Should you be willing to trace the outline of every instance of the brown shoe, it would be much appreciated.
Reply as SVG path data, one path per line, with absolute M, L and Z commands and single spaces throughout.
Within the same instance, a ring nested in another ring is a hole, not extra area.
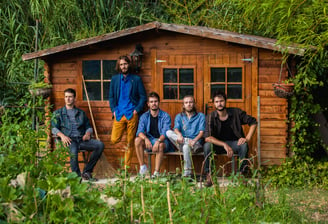
M 207 187 L 211 187 L 213 184 L 212 180 L 211 175 L 209 172 L 206 177 L 206 178 L 205 186 Z

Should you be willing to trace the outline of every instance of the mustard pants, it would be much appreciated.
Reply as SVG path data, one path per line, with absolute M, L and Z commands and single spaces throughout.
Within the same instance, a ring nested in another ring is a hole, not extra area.
M 118 120 L 117 122 L 116 117 L 115 117 L 112 130 L 111 139 L 112 144 L 115 144 L 121 141 L 121 139 L 125 130 L 127 130 L 127 147 L 125 150 L 124 161 L 124 165 L 126 166 L 130 166 L 132 155 L 133 157 L 134 144 L 135 136 L 138 124 L 138 115 L 134 114 L 132 118 L 129 121 L 124 115 L 119 122 Z

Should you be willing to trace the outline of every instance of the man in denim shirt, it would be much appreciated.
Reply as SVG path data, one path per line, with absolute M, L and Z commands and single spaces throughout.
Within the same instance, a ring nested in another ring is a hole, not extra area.
M 155 92 L 151 92 L 148 96 L 148 104 L 149 110 L 143 114 L 140 118 L 138 128 L 136 135 L 135 143 L 137 155 L 140 166 L 140 175 L 145 175 L 148 169 L 144 162 L 144 150 L 145 148 L 152 151 L 152 152 L 156 153 L 155 165 L 155 169 L 154 173 L 151 177 L 155 177 L 159 176 L 159 172 L 160 168 L 163 158 L 163 153 L 170 151 L 170 144 L 166 136 L 166 132 L 170 129 L 171 123 L 171 119 L 169 114 L 159 109 L 160 96 Z
M 55 111 L 53 115 L 52 124 L 52 134 L 59 137 L 64 145 L 65 146 L 70 148 L 70 160 L 71 170 L 77 173 L 78 176 L 82 176 L 83 179 L 90 180 L 95 180 L 92 176 L 92 172 L 94 167 L 99 159 L 104 149 L 104 145 L 100 140 L 91 139 L 91 135 L 93 131 L 88 118 L 83 110 L 75 107 L 76 95 L 76 90 L 69 88 L 64 91 L 65 97 L 65 106 Z M 89 161 L 84 168 L 82 175 L 81 174 L 78 163 L 78 152 L 81 144 L 83 144 L 83 147 L 89 149 L 87 150 L 93 151 Z
M 205 129 L 205 115 L 202 113 L 196 111 L 195 100 L 193 96 L 188 95 L 183 98 L 183 112 L 177 114 L 175 118 L 173 131 L 169 129 L 166 133 L 168 138 L 179 150 L 183 152 L 184 164 L 184 177 L 190 177 L 192 169 L 191 164 L 191 158 L 190 153 L 196 153 L 202 150 L 203 139 L 202 139 Z

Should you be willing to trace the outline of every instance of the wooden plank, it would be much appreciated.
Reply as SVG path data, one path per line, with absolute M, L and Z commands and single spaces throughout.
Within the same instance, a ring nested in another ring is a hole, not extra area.
M 282 121 L 274 120 L 265 120 L 261 121 L 261 128 L 286 128 L 287 126 L 286 122 Z
M 286 136 L 287 130 L 286 128 L 261 128 L 261 136 L 273 136 L 271 135 L 278 136 Z
M 281 144 L 285 144 L 287 143 L 286 136 L 261 136 L 260 143 L 266 143 Z
M 287 113 L 287 105 L 273 105 L 267 106 L 269 105 L 265 105 L 261 106 L 261 113 L 281 113 L 286 115 Z
M 263 119 L 274 119 L 281 120 L 286 119 L 286 114 L 274 114 L 276 113 L 271 114 L 267 113 L 261 113 L 260 118 Z
M 280 144 L 266 143 L 262 143 L 260 144 L 261 150 L 262 152 L 262 150 L 266 151 L 275 150 L 281 151 L 282 150 L 286 150 L 286 148 L 285 144 L 279 143 Z
M 278 97 L 272 98 L 266 98 L 262 97 L 261 100 L 260 104 L 261 106 L 265 106 L 270 105 L 268 106 L 276 105 L 274 106 L 279 105 L 287 105 L 287 99 L 279 98 Z

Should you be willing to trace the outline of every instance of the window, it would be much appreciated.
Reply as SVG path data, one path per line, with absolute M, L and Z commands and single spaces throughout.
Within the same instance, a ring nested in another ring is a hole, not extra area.
M 109 100 L 109 88 L 111 79 L 113 75 L 117 73 L 115 69 L 116 65 L 116 60 L 86 60 L 82 62 L 82 74 L 83 74 L 89 99 L 91 101 L 105 101 Z M 83 100 L 86 100 L 85 92 L 83 87 Z
M 189 95 L 194 95 L 194 69 L 192 68 L 164 68 L 163 71 L 163 99 L 183 99 L 184 96 Z
M 226 68 L 227 67 L 215 67 L 217 68 L 212 67 L 210 72 L 211 72 L 210 82 L 211 90 L 211 97 L 216 91 L 220 91 L 226 93 L 227 97 L 227 99 L 242 99 L 242 68 L 234 67 L 235 68 L 230 67 Z

